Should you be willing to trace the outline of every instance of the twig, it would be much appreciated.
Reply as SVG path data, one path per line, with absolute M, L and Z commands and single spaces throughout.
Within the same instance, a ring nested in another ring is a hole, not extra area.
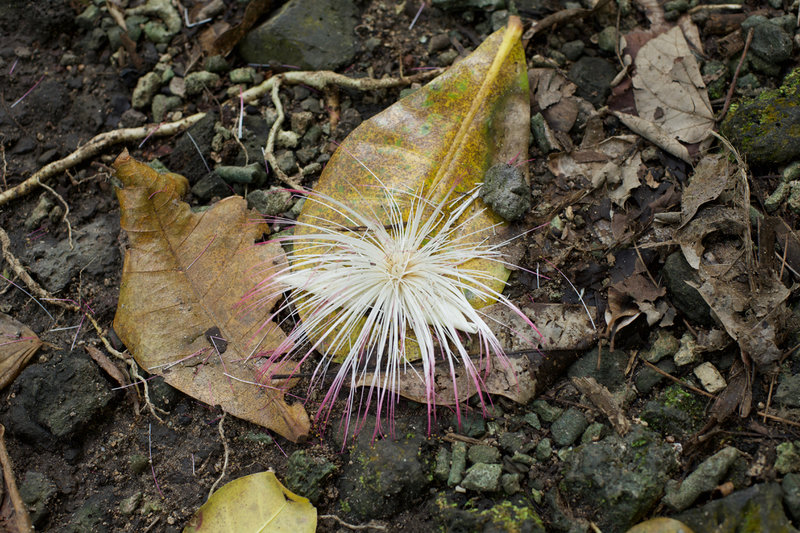
M 274 147 L 275 139 L 284 119 L 284 111 L 279 97 L 280 79 L 272 85 L 271 94 L 271 98 L 277 112 L 277 117 L 269 133 L 266 145 L 263 152 L 265 157 L 275 172 L 278 178 L 293 189 L 301 189 L 302 187 L 295 179 L 288 176 L 283 171 L 278 165 L 274 153 Z
M 146 126 L 136 128 L 125 128 L 99 134 L 82 146 L 64 158 L 50 163 L 16 186 L 0 194 L 0 207 L 12 200 L 20 197 L 35 189 L 46 180 L 98 154 L 108 147 L 121 143 L 141 139 L 151 132 Z M 159 136 L 169 136 L 189 127 L 205 117 L 205 113 L 197 113 L 176 122 L 165 124 L 152 134 Z
M 800 428 L 800 422 L 796 422 L 785 418 L 774 415 L 769 414 L 764 411 L 758 411 L 757 414 L 767 419 L 773 420 L 779 422 L 792 426 Z
M 5 427 L 0 423 L 0 466 L 2 466 L 3 476 L 8 493 L 14 507 L 15 519 L 18 533 L 33 532 L 33 526 L 27 508 L 20 495 L 15 482 L 12 463 L 7 451 L 4 439 Z
M 731 82 L 720 117 L 716 122 L 720 124 L 725 117 L 729 109 L 740 71 L 745 59 L 753 37 L 754 29 L 751 27 L 748 32 L 745 44 Z
M 768 412 L 770 408 L 773 391 L 774 385 L 777 378 L 777 373 L 771 377 L 767 400 L 765 405 L 764 412 Z M 766 422 L 767 419 L 765 415 L 762 421 Z
M 659 368 L 655 365 L 649 362 L 644 359 L 641 360 L 646 366 L 665 377 L 682 386 L 696 393 L 713 399 L 716 398 L 714 395 L 693 386 L 689 384 L 684 382 Z
M 0 142 L 0 155 L 2 158 L 2 174 L 3 188 L 7 190 L 8 186 L 6 177 L 7 175 L 7 164 L 5 152 L 5 144 L 2 142 Z
M 687 14 L 691 15 L 697 12 L 703 11 L 720 10 L 742 10 L 742 4 L 702 4 L 694 7 L 688 10 Z
M 62 196 L 49 186 L 40 182 L 39 181 L 38 185 L 46 190 L 56 197 L 63 205 L 65 210 L 61 218 L 62 221 L 65 222 L 68 230 L 68 239 L 70 250 L 74 250 L 74 246 L 72 238 L 72 232 L 71 225 L 67 217 L 70 211 L 69 206 Z
M 223 464 L 222 471 L 217 479 L 212 486 L 209 491 L 208 498 L 210 499 L 219 484 L 226 474 L 227 467 L 229 458 L 229 450 L 226 438 L 224 432 L 223 427 L 223 423 L 225 419 L 226 414 L 224 411 L 218 425 L 219 432 L 222 442 L 224 449 L 224 460 Z
M 320 515 L 319 518 L 322 519 L 331 519 L 335 521 L 340 525 L 349 529 L 356 530 L 362 530 L 373 529 L 383 531 L 387 530 L 384 525 L 376 524 L 372 522 L 362 525 L 356 525 L 348 523 L 343 520 L 335 515 Z

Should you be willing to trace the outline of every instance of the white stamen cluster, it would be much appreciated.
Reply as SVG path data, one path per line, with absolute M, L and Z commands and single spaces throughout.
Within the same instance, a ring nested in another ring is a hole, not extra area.
M 483 380 L 468 351 L 472 338 L 487 369 L 491 355 L 504 359 L 504 350 L 478 310 L 470 302 L 466 294 L 485 304 L 498 300 L 516 310 L 515 306 L 490 286 L 497 286 L 497 279 L 475 264 L 479 259 L 503 263 L 500 245 L 488 242 L 494 226 L 483 229 L 479 234 L 464 230 L 480 211 L 467 215 L 468 208 L 477 200 L 476 190 L 453 201 L 443 200 L 435 204 L 419 195 L 383 189 L 385 215 L 362 213 L 345 203 L 311 192 L 306 201 L 319 203 L 338 223 L 318 218 L 302 217 L 293 235 L 280 239 L 292 243 L 289 266 L 265 282 L 271 292 L 290 288 L 289 303 L 302 319 L 273 354 L 268 365 L 297 356 L 297 368 L 315 349 L 325 352 L 311 379 L 312 388 L 323 378 L 336 354 L 342 361 L 319 411 L 327 416 L 344 383 L 350 388 L 344 423 L 349 425 L 358 386 L 364 386 L 358 409 L 366 413 L 372 401 L 376 401 L 378 422 L 388 408 L 388 420 L 393 421 L 399 379 L 423 379 L 430 418 L 435 405 L 434 376 L 435 364 L 445 364 L 452 376 L 456 394 L 455 368 L 462 365 L 480 394 Z M 411 358 L 421 360 L 421 370 L 409 364 Z M 408 207 L 405 216 L 400 201 Z M 403 376 L 407 370 L 417 375 Z

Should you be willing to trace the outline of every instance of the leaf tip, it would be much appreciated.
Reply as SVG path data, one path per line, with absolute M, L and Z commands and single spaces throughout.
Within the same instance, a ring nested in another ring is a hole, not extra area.
M 112 164 L 113 168 L 117 170 L 120 169 L 118 168 L 132 159 L 127 148 L 125 148 L 119 155 Z

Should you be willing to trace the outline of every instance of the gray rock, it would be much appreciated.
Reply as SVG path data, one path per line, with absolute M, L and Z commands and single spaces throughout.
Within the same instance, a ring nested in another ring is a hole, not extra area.
M 176 8 L 172 6 L 169 0 L 148 0 L 145 4 L 132 8 L 126 10 L 126 15 L 141 15 L 151 17 L 151 18 L 144 26 L 144 32 L 148 40 L 156 44 L 163 43 L 168 43 L 174 35 L 180 31 L 183 25 L 181 17 Z M 153 16 L 161 20 L 153 20 Z
M 31 213 L 26 219 L 23 225 L 26 231 L 30 232 L 39 227 L 48 216 L 55 203 L 50 194 L 48 193 L 43 193 L 40 197 L 38 203 Z
M 446 482 L 449 476 L 450 470 L 450 460 L 451 456 L 450 451 L 446 447 L 442 446 L 438 449 L 435 461 L 434 472 L 433 470 L 434 475 L 439 481 Z
M 181 135 L 175 144 L 167 162 L 168 168 L 174 172 L 184 175 L 193 184 L 208 173 L 203 158 L 210 154 L 212 141 L 215 133 L 214 126 L 217 120 L 216 113 L 211 112 Z
M 777 444 L 776 451 L 777 455 L 774 466 L 775 469 L 779 474 L 784 475 L 795 472 L 800 472 L 800 441 L 793 443 L 788 441 Z
M 149 72 L 140 78 L 132 94 L 131 104 L 134 109 L 141 109 L 146 108 L 150 104 L 153 97 L 159 90 L 161 83 L 160 75 L 154 72 Z
M 144 125 L 147 121 L 147 116 L 143 113 L 132 108 L 130 108 L 123 112 L 120 119 L 120 125 L 124 127 L 136 127 Z
M 219 55 L 215 55 L 207 57 L 204 63 L 204 68 L 206 71 L 218 74 L 221 74 L 228 71 L 230 67 L 228 63 L 223 56 Z
M 789 34 L 780 26 L 768 22 L 756 25 L 753 30 L 753 36 L 750 51 L 763 60 L 769 63 L 778 64 L 787 60 L 791 57 L 793 46 L 792 40 Z
M 685 282 L 689 281 L 700 284 L 698 275 L 685 259 L 681 252 L 677 251 L 667 256 L 662 272 L 666 286 L 670 294 L 672 303 L 693 323 L 709 326 L 714 324 L 708 305 L 697 290 Z
M 512 462 L 517 463 L 528 466 L 532 466 L 536 461 L 534 458 L 529 455 L 520 453 L 515 451 L 511 459 Z
M 214 197 L 227 197 L 234 193 L 221 177 L 215 172 L 206 173 L 206 174 L 191 187 L 192 194 L 201 200 L 207 201 Z
M 530 436 L 520 430 L 519 432 L 505 432 L 500 434 L 498 439 L 500 447 L 508 454 L 512 454 L 515 452 L 526 453 L 533 449 L 535 446 Z
M 231 82 L 237 84 L 251 84 L 255 81 L 255 77 L 256 73 L 254 67 L 243 67 L 229 71 L 229 77 Z
M 606 426 L 599 422 L 596 422 L 589 425 L 581 436 L 581 444 L 599 441 L 607 433 Z
M 502 472 L 502 466 L 499 464 L 493 464 L 477 463 L 470 467 L 461 483 L 462 487 L 468 490 L 472 490 L 478 492 L 493 492 L 498 490 L 500 479 Z
M 652 429 L 666 435 L 673 435 L 679 437 L 685 437 L 699 429 L 702 422 L 702 406 L 688 393 L 676 385 L 667 388 L 657 400 L 652 400 L 646 403 L 644 408 L 640 414 L 640 418 L 648 423 Z
M 610 54 L 615 53 L 618 41 L 619 41 L 619 30 L 614 26 L 608 26 L 601 31 L 598 36 L 598 48 L 605 52 Z
M 508 474 L 502 474 L 501 476 L 500 483 L 503 490 L 507 495 L 512 495 L 517 493 L 522 490 L 520 482 L 522 477 L 521 474 L 515 473 L 510 473 Z
M 293 152 L 289 150 L 287 150 L 277 154 L 276 159 L 278 167 L 285 173 L 288 175 L 294 174 L 297 170 L 296 159 Z
M 588 426 L 588 422 L 583 412 L 575 408 L 569 408 L 552 424 L 550 429 L 554 443 L 560 447 L 572 445 L 581 436 Z
M 636 425 L 624 438 L 612 435 L 598 442 L 583 444 L 575 449 L 566 462 L 563 486 L 567 500 L 603 510 L 596 515 L 599 527 L 605 531 L 624 531 L 642 519 L 661 497 L 664 485 L 671 471 L 677 468 L 678 464 L 673 448 L 664 442 L 654 433 Z
M 111 486 L 102 487 L 99 492 L 89 497 L 75 512 L 70 519 L 69 523 L 63 531 L 66 533 L 84 533 L 90 531 L 94 533 L 104 533 L 109 530 L 104 523 L 108 523 L 108 517 L 106 516 L 109 510 L 113 508 L 114 497 L 113 490 Z
M 574 40 L 566 43 L 561 47 L 561 51 L 569 61 L 575 61 L 580 58 L 583 53 L 585 46 L 584 42 L 580 40 Z
M 88 31 L 94 28 L 97 23 L 100 16 L 100 8 L 93 4 L 89 4 L 75 19 L 75 24 L 82 29 Z
M 634 379 L 634 383 L 638 391 L 644 394 L 648 393 L 657 385 L 667 379 L 664 375 L 646 366 L 642 366 L 638 371 Z M 665 359 L 656 364 L 657 367 L 666 373 L 673 374 L 677 368 L 674 362 L 670 359 Z
M 191 96 L 200 94 L 207 88 L 214 90 L 220 82 L 220 76 L 215 73 L 204 71 L 189 73 L 184 79 L 186 94 Z
M 49 516 L 49 511 L 48 506 L 56 495 L 57 491 L 56 484 L 43 474 L 33 471 L 27 471 L 19 487 L 19 494 L 29 511 L 31 520 L 34 526 L 41 529 L 45 524 Z
M 74 248 L 70 248 L 69 240 L 65 237 L 59 240 L 47 237 L 36 241 L 26 252 L 25 256 L 30 270 L 37 276 L 41 284 L 50 292 L 58 292 L 66 288 L 70 281 L 82 271 L 83 275 L 103 277 L 111 270 L 118 267 L 119 253 L 116 241 L 119 230 L 119 218 L 112 215 L 98 216 L 93 222 L 85 226 L 73 229 L 72 241 Z
M 354 31 L 357 22 L 358 10 L 352 0 L 290 0 L 271 18 L 248 33 L 239 44 L 239 53 L 248 63 L 278 65 L 290 65 L 309 70 L 333 70 L 352 61 L 358 48 Z
M 613 392 L 617 388 L 623 385 L 626 379 L 624 373 L 628 360 L 628 355 L 624 352 L 618 350 L 612 351 L 603 350 L 602 354 L 598 358 L 598 349 L 594 348 L 572 364 L 568 370 L 568 376 L 571 378 L 586 377 L 592 377 L 607 388 Z
M 531 208 L 531 191 L 523 176 L 521 171 L 518 167 L 506 164 L 498 164 L 493 166 L 486 172 L 480 192 L 480 196 L 491 208 L 495 213 L 506 220 L 511 221 L 519 219 L 525 215 Z
M 795 374 L 781 380 L 774 398 L 777 403 L 787 407 L 800 407 L 800 374 Z
M 302 137 L 307 132 L 309 127 L 314 119 L 313 113 L 306 111 L 300 112 L 292 113 L 290 120 L 291 130 Z
M 297 450 L 289 457 L 285 482 L 288 488 L 294 492 L 309 499 L 315 505 L 319 500 L 325 479 L 329 477 L 336 469 L 335 465 L 323 457 L 315 456 L 305 450 Z
M 763 92 L 757 98 L 743 102 L 731 110 L 721 126 L 721 131 L 747 159 L 749 163 L 762 164 L 779 164 L 800 159 L 800 104 L 800 69 L 796 69 L 786 77 L 782 86 L 778 89 Z
M 535 429 L 541 429 L 541 424 L 538 417 L 536 413 L 530 412 L 523 415 L 523 420 L 529 425 Z
M 444 50 L 450 48 L 451 44 L 449 35 L 446 33 L 441 33 L 436 35 L 432 36 L 428 44 L 428 53 L 434 53 L 439 52 Z
M 120 513 L 127 516 L 132 515 L 136 510 L 141 502 L 143 496 L 141 491 L 137 491 L 130 496 L 121 500 L 118 507 Z
M 267 190 L 259 189 L 250 192 L 247 197 L 248 206 L 267 216 L 277 216 L 289 210 L 292 205 L 292 196 L 290 192 L 285 189 L 274 186 Z
M 784 503 L 790 514 L 795 521 L 800 521 L 800 474 L 791 473 L 784 476 L 781 487 L 783 491 Z
M 168 96 L 161 94 L 156 94 L 153 98 L 151 107 L 153 119 L 154 122 L 161 122 L 168 112 L 180 107 L 181 103 L 181 98 L 177 96 Z
M 551 442 L 549 438 L 544 438 L 537 444 L 534 452 L 534 456 L 538 461 L 543 462 L 549 460 L 552 454 L 552 447 Z
M 215 172 L 224 180 L 228 183 L 254 184 L 259 185 L 266 180 L 267 175 L 262 163 L 252 163 L 247 166 L 232 166 L 220 165 L 215 168 Z
M 452 487 L 461 483 L 466 466 L 467 450 L 466 444 L 462 442 L 454 442 L 452 446 L 451 465 L 447 482 L 448 486 Z
M 10 432 L 17 437 L 43 447 L 49 446 L 56 440 L 66 440 L 80 438 L 82 430 L 104 410 L 114 396 L 106 380 L 100 375 L 97 365 L 93 364 L 81 349 L 71 352 L 59 352 L 46 363 L 28 366 L 13 382 L 12 388 L 15 398 L 5 417 L 4 421 Z
M 710 492 L 721 482 L 731 466 L 741 453 L 736 448 L 726 447 L 704 461 L 681 483 L 673 482 L 667 484 L 667 491 L 662 501 L 674 510 L 681 511 L 691 506 L 700 495 Z
M 413 504 L 427 493 L 426 488 L 429 482 L 418 456 L 420 438 L 397 440 L 380 440 L 372 446 L 357 445 L 351 454 L 350 460 L 342 469 L 338 484 L 339 494 L 345 494 L 352 514 L 362 520 L 391 516 Z
M 659 329 L 655 340 L 650 348 L 646 352 L 642 353 L 642 357 L 647 361 L 654 364 L 667 357 L 673 357 L 680 347 L 680 342 L 673 334 L 662 329 Z
M 476 444 L 469 447 L 468 453 L 468 457 L 471 463 L 475 464 L 479 463 L 492 464 L 500 463 L 501 455 L 500 451 L 493 446 Z
M 574 63 L 568 72 L 568 78 L 578 86 L 577 95 L 592 103 L 595 107 L 599 107 L 603 105 L 607 96 L 610 92 L 610 84 L 616 75 L 616 69 L 614 65 L 608 61 L 601 58 L 584 56 Z
M 797 533 L 786 516 L 783 507 L 783 491 L 778 483 L 762 483 L 734 493 L 721 499 L 713 501 L 701 507 L 688 510 L 672 517 L 683 522 L 695 532 L 728 531 L 746 531 L 750 529 L 761 532 L 778 532 Z
M 557 419 L 563 413 L 563 409 L 549 404 L 549 403 L 544 400 L 534 400 L 531 404 L 531 408 L 544 422 L 551 423 Z

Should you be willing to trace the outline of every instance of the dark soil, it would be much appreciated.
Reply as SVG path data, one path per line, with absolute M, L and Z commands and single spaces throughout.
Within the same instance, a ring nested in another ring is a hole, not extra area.
M 167 412 L 161 424 L 145 410 L 136 413 L 131 396 L 89 359 L 85 346 L 102 347 L 96 333 L 82 316 L 45 303 L 55 321 L 21 290 L 1 283 L 0 310 L 30 327 L 47 343 L 32 359 L 29 368 L 3 392 L 0 419 L 7 427 L 6 440 L 18 484 L 36 472 L 51 481 L 55 488 L 34 516 L 38 529 L 53 531 L 179 531 L 207 497 L 210 488 L 222 471 L 225 452 L 218 427 L 222 412 L 182 394 L 155 378 L 149 381 L 151 400 Z M 143 69 L 113 67 L 108 42 L 92 43 L 91 30 L 78 27 L 74 21 L 89 1 L 9 1 L 0 8 L 0 131 L 2 191 L 14 186 L 48 163 L 64 157 L 100 132 L 121 128 L 137 79 L 156 63 L 159 53 L 150 43 L 138 42 Z M 31 227 L 26 225 L 40 202 L 60 203 L 40 188 L 0 208 L 0 225 L 10 235 L 13 253 L 54 297 L 73 300 L 88 309 L 102 328 L 111 328 L 121 278 L 124 236 L 120 234 L 119 210 L 109 165 L 124 147 L 120 146 L 47 182 L 67 202 L 76 250 L 68 249 L 68 228 L 59 216 L 46 216 Z M 475 27 L 490 16 L 476 9 L 471 21 L 459 14 L 427 8 L 412 30 L 407 29 L 419 3 L 409 1 L 399 13 L 395 3 L 375 0 L 359 4 L 363 17 L 356 31 L 362 43 L 375 36 L 383 43 L 369 52 L 363 46 L 345 74 L 380 77 L 437 64 L 437 58 L 420 39 L 457 30 L 462 38 L 444 48 L 475 48 L 482 38 Z M 223 425 L 229 455 L 224 482 L 272 468 L 281 480 L 287 475 L 287 457 L 297 450 L 310 450 L 340 466 L 349 462 L 329 430 L 303 444 L 291 443 L 250 423 L 226 415 Z M 556 257 L 566 276 L 587 292 L 588 303 L 603 306 L 602 282 L 609 273 L 604 254 L 577 250 L 570 256 L 548 237 L 535 239 L 545 248 L 527 258 L 532 270 L 539 255 Z M 369 93 L 343 92 L 358 112 L 346 114 L 330 140 L 341 140 L 358 123 L 396 101 L 401 89 Z M 437 513 L 425 490 L 411 506 L 382 522 L 392 531 L 431 532 Z M 774 456 L 774 443 L 760 430 L 762 421 L 751 420 L 749 430 L 737 422 L 717 439 L 736 439 L 740 450 L 756 456 Z M 572 22 L 552 31 L 562 43 L 582 38 L 592 48 L 588 38 L 616 20 L 612 14 Z M 126 146 L 136 158 L 168 160 L 179 136 Z M 228 86 L 184 101 L 184 117 L 196 111 L 217 111 Z M 355 522 L 343 512 L 335 478 L 328 481 L 317 504 L 319 514 L 336 514 Z M 647 345 L 651 330 L 638 322 L 617 339 L 617 348 L 634 350 Z M 562 407 L 578 404 L 580 396 L 563 380 L 544 395 Z M 566 287 L 555 281 L 536 292 L 538 299 L 577 302 Z M 547 490 L 559 482 L 553 462 L 534 467 L 538 489 Z M 425 424 L 425 407 L 403 402 L 398 424 Z M 196 32 L 185 30 L 172 40 L 185 66 Z M 422 450 L 431 458 L 451 417 L 445 410 L 439 416 L 441 432 L 430 437 Z M 707 444 L 694 449 L 683 465 L 686 471 L 719 448 Z M 536 283 L 521 273 L 508 291 L 521 295 Z M 548 52 L 548 36 L 528 43 L 527 56 Z M 281 90 L 289 109 L 300 110 L 297 90 L 290 87 Z M 800 435 L 795 427 L 781 426 L 765 434 L 777 438 Z M 225 17 L 236 18 L 244 10 L 242 2 L 228 1 Z M 757 379 L 754 402 L 766 402 L 768 385 Z M 321 519 L 318 531 L 342 531 L 336 521 Z M 636 12 L 622 20 L 623 27 L 633 28 L 644 19 Z M 677 181 L 686 169 L 662 155 Z M 556 3 L 537 5 L 538 16 L 564 8 Z M 509 416 L 520 412 L 522 408 L 504 400 L 499 402 Z M 73 403 L 74 394 L 84 399 L 88 388 L 95 401 L 88 405 Z M 544 175 L 542 158 L 529 164 L 533 175 Z M 631 404 L 637 413 L 651 397 L 643 395 Z M 478 498 L 477 507 L 486 506 L 505 497 Z M 606 124 L 608 136 L 623 126 L 611 119 Z M 0 262 L 4 278 L 14 278 L 8 263 Z M 652 265 L 658 270 L 666 255 L 653 255 Z M 547 522 L 552 515 L 544 503 L 538 509 Z M 328 154 L 336 147 L 321 140 L 319 148 Z M 35 89 L 12 109 L 12 104 L 36 84 Z M 229 59 L 234 67 L 244 66 L 234 53 Z M 127 500 L 135 502 L 133 514 L 124 509 Z M 307 177 L 304 184 L 311 186 L 319 173 Z M 591 512 L 578 506 L 572 510 L 578 515 Z M 315 120 L 326 121 L 325 112 L 315 114 Z M 685 328 L 682 324 L 674 329 L 679 338 Z M 766 77 L 763 83 L 773 86 L 777 81 Z M 713 45 L 715 36 L 704 36 Z M 204 203 L 189 197 L 193 205 Z

